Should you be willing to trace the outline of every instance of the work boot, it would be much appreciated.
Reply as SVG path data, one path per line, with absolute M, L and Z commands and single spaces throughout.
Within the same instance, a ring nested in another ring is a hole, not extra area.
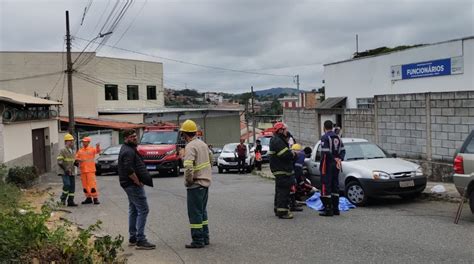
M 93 202 L 91 197 L 87 197 L 83 202 L 80 203 L 82 204 L 92 204 Z
M 61 198 L 60 200 L 60 204 L 62 205 L 66 205 L 66 199 L 65 198 Z
M 99 198 L 94 198 L 93 201 L 94 204 L 100 204 L 100 203 L 98 199 Z
M 277 216 L 281 219 L 293 219 L 293 217 L 294 217 L 292 213 L 288 212 L 285 214 L 279 215 Z
M 333 212 L 331 198 L 329 197 L 321 197 L 321 200 L 324 206 L 324 211 L 318 214 L 321 216 L 333 216 Z
M 201 244 L 192 242 L 193 243 L 187 244 L 186 243 L 185 248 L 204 248 L 205 246 L 205 244 Z
M 156 245 L 155 245 L 151 243 L 146 240 L 142 241 L 138 241 L 136 245 L 136 249 L 139 250 L 152 250 L 156 248 Z
M 79 206 L 75 203 L 74 202 L 74 198 L 75 197 L 72 196 L 68 197 L 67 204 L 68 207 L 74 207 Z
M 339 204 L 339 196 L 332 195 L 334 196 L 332 196 L 332 200 L 333 214 L 336 215 L 340 215 Z

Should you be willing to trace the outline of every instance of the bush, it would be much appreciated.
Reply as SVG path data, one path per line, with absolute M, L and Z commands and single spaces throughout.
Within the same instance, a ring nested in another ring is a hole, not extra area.
M 118 252 L 123 251 L 122 244 L 124 238 L 120 235 L 114 238 L 107 236 L 100 238 L 93 239 L 92 232 L 100 229 L 100 221 L 84 230 L 80 230 L 77 235 L 72 235 L 71 228 L 71 223 L 67 222 L 60 224 L 57 228 L 50 230 L 46 224 L 53 210 L 50 206 L 43 206 L 41 213 L 36 213 L 32 211 L 21 212 L 18 210 L 13 210 L 8 213 L 0 212 L 0 260 L 4 260 L 8 263 L 29 263 L 35 258 L 41 263 L 49 263 L 53 262 L 60 263 L 121 263 L 126 261 L 118 259 Z
M 7 167 L 3 164 L 0 164 L 0 182 L 5 182 L 8 171 Z
M 15 208 L 18 204 L 21 193 L 18 187 L 17 186 L 0 181 L 0 212 L 4 212 L 9 211 Z
M 24 167 L 14 167 L 9 170 L 7 178 L 7 182 L 12 183 L 16 185 L 21 188 L 28 188 L 33 186 L 36 182 L 36 181 L 39 177 L 39 176 L 35 167 L 31 166 L 28 166 Z

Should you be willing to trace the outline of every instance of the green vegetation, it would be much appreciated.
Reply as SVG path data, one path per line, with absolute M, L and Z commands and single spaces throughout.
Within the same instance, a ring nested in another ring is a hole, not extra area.
M 37 172 L 35 167 L 31 166 L 27 166 L 25 167 L 14 167 L 9 170 L 8 173 L 6 180 L 9 183 L 15 184 L 17 186 L 21 188 L 29 188 L 35 184 L 37 179 L 39 178 L 39 174 Z
M 31 263 L 35 258 L 41 263 L 90 263 L 125 263 L 126 259 L 121 259 L 118 254 L 122 250 L 123 237 L 119 235 L 113 238 L 109 236 L 95 238 L 92 233 L 100 228 L 100 221 L 84 230 L 76 231 L 72 223 L 65 221 L 51 220 L 52 214 L 57 209 L 52 200 L 44 204 L 39 212 L 21 202 L 22 193 L 18 187 L 13 184 L 0 180 L 0 262 L 11 263 Z M 14 173 L 29 171 L 26 169 L 16 168 Z M 5 166 L 0 165 L 0 174 L 5 174 Z M 2 179 L 6 175 L 0 175 Z

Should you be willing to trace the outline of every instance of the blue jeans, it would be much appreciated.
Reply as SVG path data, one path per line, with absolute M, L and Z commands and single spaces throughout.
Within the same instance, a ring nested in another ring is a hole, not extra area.
M 135 185 L 124 188 L 124 189 L 127 194 L 129 202 L 129 232 L 130 240 L 136 240 L 137 242 L 146 241 L 146 238 L 144 233 L 148 212 L 149 214 L 149 209 L 145 192 L 144 188 Z
M 63 185 L 63 192 L 60 198 L 60 199 L 64 201 L 69 197 L 74 197 L 75 191 L 75 176 L 73 175 L 62 175 Z

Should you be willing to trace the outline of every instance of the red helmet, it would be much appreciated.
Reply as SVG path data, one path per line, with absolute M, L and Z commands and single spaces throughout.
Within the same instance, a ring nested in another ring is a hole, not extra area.
M 85 137 L 81 140 L 84 142 L 91 142 L 91 138 L 89 137 Z
M 275 131 L 277 131 L 281 129 L 285 129 L 287 128 L 285 124 L 282 122 L 279 122 L 275 123 L 273 127 Z

